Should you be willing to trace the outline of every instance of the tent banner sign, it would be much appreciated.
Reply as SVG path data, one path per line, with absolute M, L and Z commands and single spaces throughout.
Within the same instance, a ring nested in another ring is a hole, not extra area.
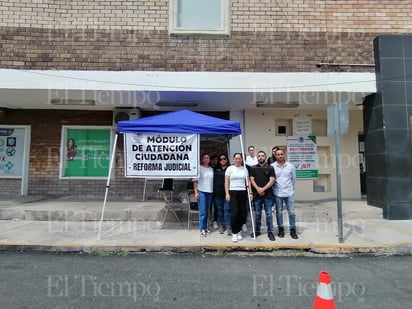
M 318 179 L 318 158 L 317 151 L 316 136 L 288 136 L 287 139 L 287 153 L 288 161 L 295 166 L 296 170 L 296 179 Z
M 154 177 L 159 178 L 163 177 L 176 178 L 189 178 L 198 176 L 199 152 L 199 134 L 186 134 L 166 133 L 158 134 L 136 133 L 128 132 L 124 134 L 125 144 L 125 177 L 142 177 L 147 178 Z

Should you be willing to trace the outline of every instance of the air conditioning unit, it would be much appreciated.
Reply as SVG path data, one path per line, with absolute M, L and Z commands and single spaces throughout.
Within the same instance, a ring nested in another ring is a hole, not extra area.
M 119 120 L 120 121 L 137 119 L 141 117 L 141 110 L 139 109 L 115 109 L 113 112 L 113 126 L 116 126 Z

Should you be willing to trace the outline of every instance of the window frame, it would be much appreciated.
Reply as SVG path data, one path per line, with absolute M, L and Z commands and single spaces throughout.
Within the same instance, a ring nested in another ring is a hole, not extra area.
M 197 35 L 216 36 L 230 36 L 230 0 L 220 0 L 221 6 L 221 21 L 222 29 L 218 30 L 206 30 L 190 28 L 181 28 L 177 27 L 178 15 L 178 0 L 169 0 L 169 35 L 172 36 Z

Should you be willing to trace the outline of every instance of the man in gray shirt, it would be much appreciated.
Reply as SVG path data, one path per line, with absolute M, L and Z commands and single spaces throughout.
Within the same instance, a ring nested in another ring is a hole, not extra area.
M 294 187 L 296 179 L 296 171 L 294 165 L 286 161 L 284 151 L 283 149 L 278 149 L 275 154 L 276 158 L 276 161 L 270 165 L 274 168 L 276 181 L 272 188 L 275 196 L 276 214 L 278 229 L 278 236 L 282 238 L 284 235 L 283 216 L 282 211 L 284 203 L 288 213 L 289 221 L 290 234 L 293 239 L 298 239 L 295 222 L 296 222 L 295 207 L 295 194 Z

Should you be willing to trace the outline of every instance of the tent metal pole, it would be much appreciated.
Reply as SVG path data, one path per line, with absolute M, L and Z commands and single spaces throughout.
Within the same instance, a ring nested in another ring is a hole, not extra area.
M 252 189 L 250 184 L 249 177 L 247 177 L 246 180 L 247 192 L 249 208 L 251 221 L 252 225 L 252 229 L 254 237 L 255 240 L 256 238 L 255 227 L 254 222 L 254 218 L 253 214 L 251 198 L 249 193 L 248 193 L 250 189 L 250 192 L 252 192 Z M 241 133 L 240 136 L 240 140 L 242 156 L 245 161 L 246 158 L 244 151 L 243 140 Z M 246 164 L 244 161 L 244 163 L 246 169 Z
M 102 227 L 103 217 L 104 219 L 104 214 L 107 198 L 109 187 L 111 176 L 112 169 L 115 156 L 116 148 L 117 143 L 118 133 L 116 133 L 114 141 L 112 153 L 110 163 L 108 177 L 106 185 L 105 193 L 102 211 L 101 216 L 98 233 L 97 240 L 100 240 L 101 231 Z

